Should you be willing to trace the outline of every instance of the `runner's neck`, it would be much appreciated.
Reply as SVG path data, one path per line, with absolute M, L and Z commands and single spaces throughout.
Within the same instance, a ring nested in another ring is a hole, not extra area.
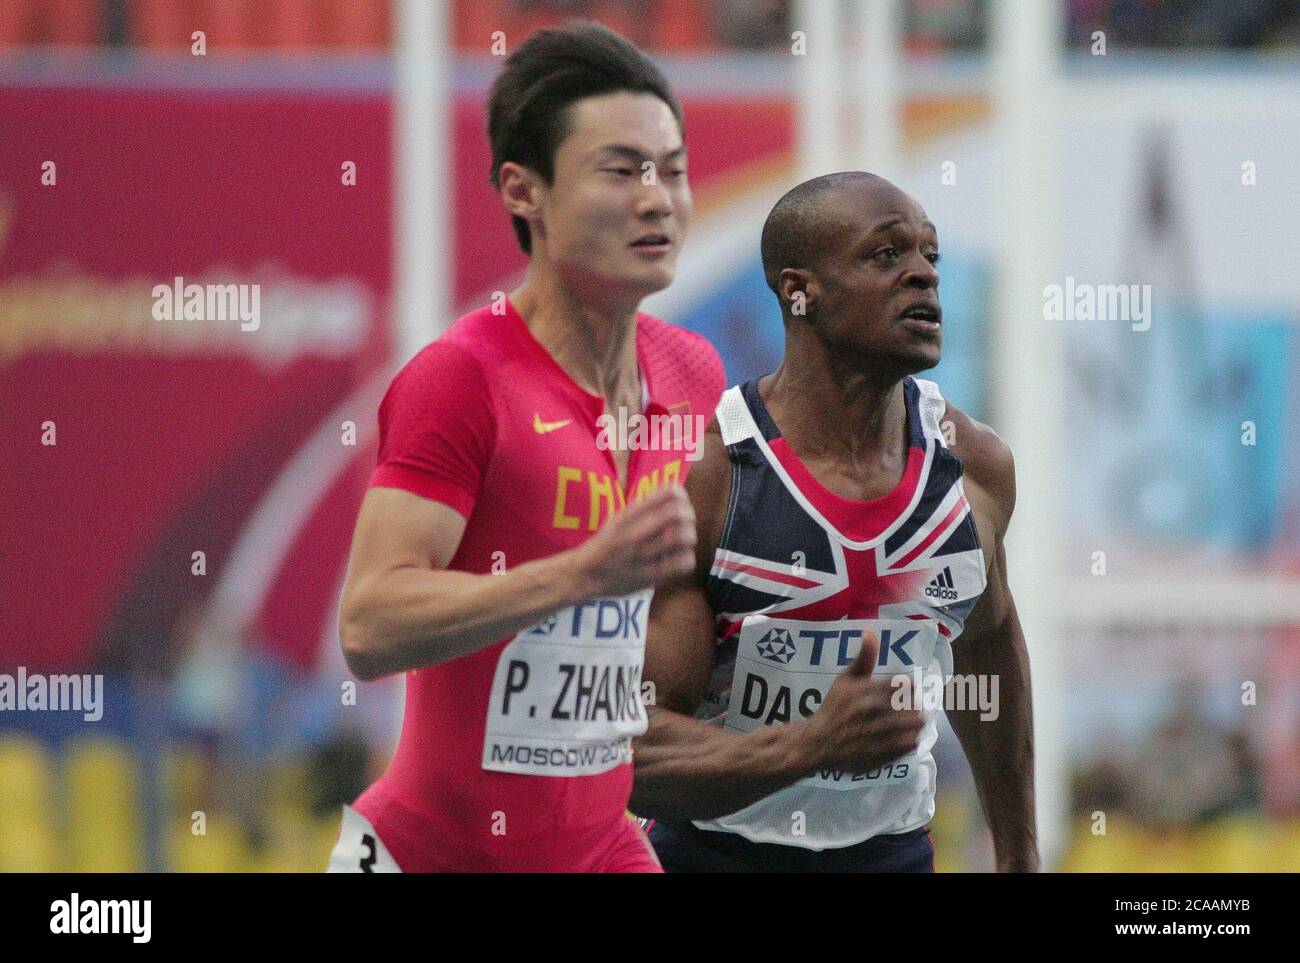
M 790 445 L 802 458 L 827 457 L 857 462 L 872 456 L 903 456 L 907 449 L 907 416 L 902 379 L 874 379 L 864 374 L 835 377 L 824 370 L 815 371 L 791 365 L 788 355 L 776 372 L 759 381 L 760 396 Z
M 604 397 L 610 408 L 622 406 L 639 411 L 642 392 L 638 365 L 636 331 L 637 304 L 607 310 L 581 300 L 556 278 L 530 269 L 524 282 L 509 298 L 533 336 L 580 387 L 592 394 Z

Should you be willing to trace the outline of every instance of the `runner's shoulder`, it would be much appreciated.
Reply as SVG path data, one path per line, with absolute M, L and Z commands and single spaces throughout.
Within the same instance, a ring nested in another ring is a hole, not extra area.
M 489 307 L 461 316 L 442 334 L 415 353 L 403 366 L 394 379 L 415 379 L 422 382 L 434 379 L 453 379 L 459 382 L 468 380 L 481 383 L 485 388 L 488 381 L 487 373 L 492 370 L 492 321 L 501 322 L 501 318 L 492 316 Z
M 943 431 L 945 442 L 952 439 L 948 447 L 962 462 L 964 474 L 993 498 L 1003 513 L 1004 523 L 1009 520 L 1014 509 L 1016 497 L 1015 466 L 1011 450 L 993 428 L 971 417 L 946 399 L 946 408 L 942 421 L 950 423 L 952 429 Z
M 710 341 L 701 334 L 640 312 L 637 320 L 658 384 L 670 394 L 678 392 L 685 396 L 681 400 L 690 400 L 693 413 L 711 416 L 725 386 L 725 370 L 720 355 Z
M 424 396 L 460 398 L 471 401 L 478 397 L 486 400 L 489 388 L 484 366 L 474 352 L 462 344 L 440 338 L 424 347 L 408 360 L 397 372 L 390 383 L 387 396 L 415 401 Z
M 648 343 L 658 349 L 688 354 L 695 353 L 705 360 L 721 361 L 716 350 L 706 337 L 694 331 L 643 312 L 637 312 L 637 322 Z
M 445 333 L 416 352 L 391 379 L 380 406 L 380 424 L 395 420 L 408 425 L 426 425 L 431 430 L 446 430 L 454 420 L 488 440 L 494 435 L 496 428 L 496 405 L 494 401 L 494 367 L 477 347 L 473 336 L 462 328 L 463 317 Z

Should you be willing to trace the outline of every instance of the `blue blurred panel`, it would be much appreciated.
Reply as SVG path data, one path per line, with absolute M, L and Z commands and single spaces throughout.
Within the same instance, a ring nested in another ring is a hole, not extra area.
M 729 385 L 741 383 L 774 370 L 779 364 L 784 348 L 784 332 L 776 298 L 764 281 L 761 263 L 756 256 L 744 269 L 718 286 L 706 297 L 694 305 L 680 320 L 685 326 L 702 334 L 714 344 L 724 361 Z
M 1165 316 L 1148 331 L 1133 331 L 1112 322 L 1079 322 L 1071 332 L 1070 399 L 1067 409 L 1069 502 L 1076 531 L 1089 535 L 1120 534 L 1130 537 L 1198 542 L 1220 550 L 1261 551 L 1270 547 L 1277 531 L 1281 468 L 1285 452 L 1284 420 L 1292 326 L 1283 318 L 1219 314 Z M 1243 444 L 1243 423 L 1254 422 L 1255 445 Z
M 1224 467 L 1223 501 L 1218 508 L 1225 543 L 1245 548 L 1265 549 L 1271 546 L 1278 532 L 1283 460 L 1297 439 L 1285 431 L 1286 412 L 1284 403 L 1292 377 L 1289 361 L 1294 355 L 1294 323 L 1282 318 L 1211 317 L 1208 333 L 1209 376 L 1202 388 L 1202 404 Z M 1243 424 L 1249 421 L 1255 424 L 1256 445 L 1243 445 Z

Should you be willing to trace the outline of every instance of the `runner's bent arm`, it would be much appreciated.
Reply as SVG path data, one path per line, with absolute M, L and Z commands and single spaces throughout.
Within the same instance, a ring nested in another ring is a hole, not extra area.
M 947 710 L 948 719 L 968 759 L 994 843 L 998 871 L 1037 871 L 1039 862 L 1036 840 L 1032 708 L 1028 651 L 1008 583 L 1003 539 L 1015 504 L 1014 463 L 1009 449 L 993 432 L 949 406 L 949 416 L 955 422 L 959 453 L 971 482 L 970 494 L 994 521 L 994 550 L 984 593 L 953 646 L 954 674 L 997 679 L 995 718 L 981 719 L 980 707 Z
M 798 736 L 807 729 L 804 723 L 762 727 L 743 735 L 692 717 L 712 668 L 714 642 L 711 616 L 701 588 L 688 582 L 658 589 L 652 602 L 647 639 L 646 679 L 653 682 L 654 705 L 648 705 L 649 729 L 634 745 L 634 788 L 629 806 L 637 815 L 661 818 L 708 819 L 732 813 L 816 771 L 816 749 Z
M 498 575 L 481 575 L 445 570 L 459 545 L 467 520 L 451 507 L 398 488 L 370 488 L 363 501 L 354 535 L 341 608 L 340 626 L 344 652 L 353 674 L 366 680 L 451 659 L 474 651 L 538 621 L 548 613 L 578 601 L 571 596 L 578 582 L 571 558 L 560 556 L 522 565 Z
M 509 568 L 500 575 L 447 571 L 467 521 L 450 507 L 398 489 L 372 488 L 366 495 L 358 520 L 341 607 L 340 626 L 342 644 L 349 667 L 361 680 L 426 666 L 469 654 L 536 623 L 545 615 L 596 596 L 626 594 L 682 572 L 688 563 L 694 536 L 690 508 L 677 485 L 661 487 L 616 513 L 591 539 L 578 548 Z
M 496 441 L 496 416 L 488 384 L 476 359 L 461 346 L 436 341 L 418 354 L 394 379 L 380 407 L 380 458 L 358 517 L 340 609 L 340 639 L 348 666 L 361 680 L 432 665 L 473 653 L 539 621 L 545 615 L 593 597 L 623 595 L 687 572 L 693 560 L 694 524 L 690 506 L 680 486 L 665 486 L 621 509 L 582 545 L 546 558 L 508 566 L 500 575 L 447 570 L 463 537 Z M 510 544 L 500 546 L 509 560 Z

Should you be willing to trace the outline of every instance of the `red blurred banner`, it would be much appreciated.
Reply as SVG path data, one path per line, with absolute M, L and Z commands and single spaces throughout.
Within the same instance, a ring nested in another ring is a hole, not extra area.
M 175 618 L 187 603 L 209 597 L 245 522 L 272 481 L 332 410 L 390 357 L 390 161 L 387 98 L 7 88 L 0 93 L 6 134 L 0 143 L 0 407 L 6 444 L 0 472 L 6 507 L 0 529 L 0 663 L 53 671 L 136 658 L 164 664 Z M 199 285 L 258 285 L 260 321 L 159 319 L 155 285 L 174 286 L 176 277 Z M 314 637 L 288 655 L 309 661 L 314 655 Z M 195 574 L 194 553 L 202 551 L 204 574 Z M 358 423 L 373 421 L 373 410 L 357 411 Z
M 391 369 L 391 158 L 388 91 L 189 90 L 0 87 L 0 321 L 0 423 L 7 446 L 0 467 L 6 509 L 0 524 L 0 664 L 47 672 L 131 665 L 167 669 L 194 617 L 214 621 L 244 641 L 271 647 L 288 663 L 309 668 L 328 639 L 353 521 L 373 456 L 375 409 Z M 514 284 L 526 263 L 486 176 L 490 161 L 480 96 L 466 96 L 453 110 L 453 255 L 450 264 L 429 265 L 450 287 L 459 312 Z M 791 143 L 790 108 L 784 100 L 693 99 L 684 104 L 698 211 L 724 200 L 755 170 L 784 162 Z M 257 293 L 257 323 L 211 310 L 212 288 Z M 210 294 L 191 304 L 189 284 Z

